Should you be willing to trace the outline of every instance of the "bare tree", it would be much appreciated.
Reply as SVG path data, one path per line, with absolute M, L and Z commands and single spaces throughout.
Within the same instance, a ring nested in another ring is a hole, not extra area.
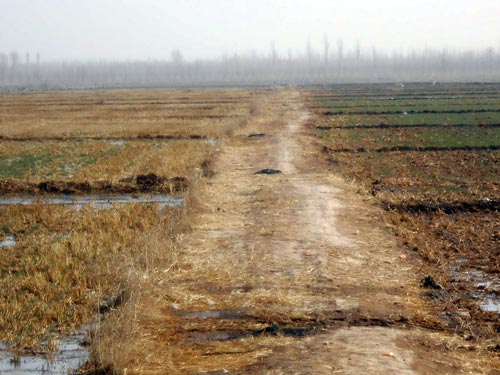
M 355 54 L 356 62 L 358 62 L 359 63 L 361 59 L 361 48 L 360 43 L 358 40 L 356 43 L 355 50 Z
M 24 64 L 24 55 L 22 55 L 22 65 L 18 52 L 0 53 L 0 90 L 28 87 L 36 89 L 57 88 L 95 88 L 97 83 L 103 87 L 134 87 L 227 84 L 265 84 L 279 81 L 296 84 L 378 82 L 389 82 L 410 80 L 419 81 L 481 81 L 500 82 L 500 48 L 466 51 L 444 50 L 427 48 L 420 50 L 398 50 L 391 54 L 386 51 L 373 49 L 370 53 L 362 53 L 359 43 L 348 53 L 344 51 L 344 43 L 339 39 L 334 53 L 325 35 L 319 54 L 315 52 L 309 39 L 305 45 L 306 49 L 303 53 L 288 50 L 287 60 L 281 60 L 273 42 L 270 53 L 260 54 L 255 51 L 246 54 L 232 55 L 216 60 L 186 61 L 179 50 L 172 51 L 171 59 L 160 61 L 152 61 L 42 62 L 39 54 L 30 56 L 30 64 Z
M 184 61 L 184 58 L 182 52 L 178 49 L 176 49 L 171 52 L 171 56 L 173 61 L 176 65 L 182 65 Z
M 342 62 L 344 53 L 344 48 L 343 41 L 340 39 L 338 39 L 337 44 L 337 51 L 338 59 L 341 63 Z
M 306 48 L 307 57 L 309 66 L 311 65 L 312 61 L 312 48 L 310 38 L 308 38 Z
M 330 43 L 328 37 L 326 33 L 324 33 L 323 38 L 324 56 L 324 60 L 326 66 L 328 64 L 329 54 Z
M 0 53 L 0 81 L 4 81 L 5 80 L 8 67 L 8 56 L 4 53 Z
M 277 59 L 278 61 L 278 56 L 274 40 L 272 43 L 271 41 L 271 59 L 273 63 L 276 63 Z
M 19 65 L 20 59 L 18 52 L 14 51 L 13 51 L 10 53 L 11 67 L 14 70 Z

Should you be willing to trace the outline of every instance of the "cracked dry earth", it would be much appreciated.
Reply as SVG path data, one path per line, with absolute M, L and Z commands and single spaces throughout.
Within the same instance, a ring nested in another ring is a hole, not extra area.
M 197 188 L 201 206 L 194 219 L 193 230 L 182 239 L 178 270 L 173 274 L 167 300 L 176 302 L 164 305 L 162 326 L 153 329 L 156 343 L 162 342 L 162 355 L 144 359 L 150 373 L 213 374 L 494 374 L 494 365 L 488 357 L 472 350 L 460 336 L 447 333 L 436 325 L 431 302 L 422 297 L 415 263 L 408 260 L 382 221 L 379 209 L 364 199 L 355 186 L 332 174 L 318 156 L 318 147 L 308 132 L 307 124 L 313 120 L 302 104 L 301 92 L 291 90 L 277 90 L 270 93 L 257 114 L 222 147 L 214 162 L 215 175 Z M 263 168 L 280 169 L 282 173 L 273 175 L 255 174 Z M 265 137 L 246 137 L 251 133 L 266 133 Z

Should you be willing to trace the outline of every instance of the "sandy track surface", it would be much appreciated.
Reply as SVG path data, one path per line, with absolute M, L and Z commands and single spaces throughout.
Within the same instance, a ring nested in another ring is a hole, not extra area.
M 172 287 L 165 297 L 158 326 L 151 330 L 152 341 L 159 345 L 162 355 L 144 359 L 144 372 L 196 374 L 203 373 L 266 374 L 491 374 L 493 364 L 461 338 L 439 329 L 439 319 L 433 316 L 431 302 L 421 296 L 416 270 L 385 226 L 377 209 L 356 192 L 356 187 L 331 174 L 318 157 L 318 151 L 305 126 L 312 117 L 303 107 L 300 93 L 292 90 L 274 91 L 251 122 L 222 147 L 214 162 L 215 175 L 199 187 L 200 207 L 191 233 L 182 238 L 178 269 L 171 278 Z M 278 169 L 283 173 L 268 175 L 255 173 L 264 168 Z M 266 133 L 265 137 L 247 137 L 252 133 Z

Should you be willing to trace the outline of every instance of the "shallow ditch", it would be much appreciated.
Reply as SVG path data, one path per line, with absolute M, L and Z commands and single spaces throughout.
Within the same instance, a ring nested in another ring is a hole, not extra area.
M 21 374 L 67 374 L 77 370 L 90 359 L 90 354 L 86 345 L 87 332 L 89 327 L 84 327 L 73 335 L 65 338 L 61 340 L 56 351 L 52 352 L 34 353 L 15 353 L 11 351 L 4 345 L 0 343 L 0 374 L 16 375 Z
M 110 208 L 116 204 L 127 204 L 131 203 L 152 204 L 158 204 L 160 209 L 164 207 L 178 207 L 182 206 L 184 198 L 180 195 L 169 195 L 163 194 L 141 195 L 113 194 L 68 195 L 62 194 L 59 195 L 47 195 L 43 196 L 35 195 L 24 195 L 0 197 L 0 206 L 4 205 L 32 205 L 36 204 L 51 205 L 71 205 L 80 208 L 88 205 L 96 209 L 101 209 Z

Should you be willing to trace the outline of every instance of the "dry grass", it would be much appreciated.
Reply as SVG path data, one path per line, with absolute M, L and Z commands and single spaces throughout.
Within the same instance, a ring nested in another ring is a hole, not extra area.
M 489 209 L 451 212 L 424 210 L 429 207 L 441 207 L 480 202 L 498 201 L 500 192 L 498 181 L 498 166 L 500 155 L 498 151 L 467 151 L 417 152 L 370 152 L 369 149 L 378 149 L 387 145 L 428 145 L 429 139 L 425 138 L 426 133 L 409 128 L 391 129 L 349 129 L 345 124 L 360 121 L 354 116 L 337 116 L 330 118 L 320 117 L 315 125 L 338 126 L 342 128 L 324 131 L 315 129 L 321 146 L 325 146 L 324 155 L 331 164 L 332 169 L 361 185 L 361 190 L 372 195 L 376 201 L 386 207 L 396 207 L 385 212 L 385 219 L 409 250 L 419 255 L 418 259 L 423 260 L 421 274 L 429 274 L 445 287 L 448 294 L 440 304 L 438 314 L 457 309 L 466 312 L 471 316 L 462 323 L 475 334 L 498 340 L 498 314 L 481 311 L 478 306 L 478 299 L 473 297 L 478 291 L 474 279 L 459 281 L 453 270 L 458 261 L 466 261 L 460 265 L 462 275 L 479 270 L 486 276 L 494 278 L 500 270 L 498 259 L 498 232 L 499 212 Z M 450 127 L 432 133 L 432 142 L 442 142 L 462 139 L 462 131 Z M 480 142 L 495 144 L 495 138 L 485 131 L 475 129 Z M 332 152 L 332 148 L 343 149 L 346 145 L 355 150 L 361 147 L 365 148 L 365 152 Z M 370 116 L 370 122 L 376 124 L 384 122 L 383 116 Z M 414 206 L 423 207 L 421 211 L 408 209 Z
M 214 148 L 213 145 L 204 142 L 196 141 L 175 141 L 173 142 L 132 142 L 124 145 L 122 149 L 115 155 L 105 158 L 100 159 L 94 164 L 82 169 L 75 174 L 75 179 L 80 180 L 89 180 L 98 178 L 110 181 L 117 180 L 121 178 L 140 174 L 153 173 L 159 176 L 168 177 L 183 176 L 193 179 L 195 175 L 199 173 L 203 161 L 207 159 Z
M 203 263 L 187 265 L 181 258 L 161 258 L 166 246 L 170 246 L 173 254 L 177 254 L 177 239 L 181 239 L 189 229 L 193 214 L 200 214 L 204 209 L 199 200 L 199 192 L 205 189 L 208 179 L 199 179 L 190 189 L 186 196 L 186 201 L 182 215 L 176 220 L 175 241 L 165 242 L 164 233 L 159 232 L 152 236 L 147 243 L 150 256 L 154 261 L 154 267 L 141 266 L 130 268 L 127 278 L 130 290 L 134 291 L 126 303 L 107 317 L 94 341 L 93 354 L 95 368 L 130 373 L 159 374 L 165 373 L 190 374 L 202 371 L 216 371 L 223 367 L 228 370 L 241 368 L 255 363 L 272 352 L 269 348 L 272 341 L 275 348 L 278 344 L 275 337 L 248 337 L 228 342 L 213 342 L 208 350 L 206 345 L 185 342 L 185 335 L 189 327 L 178 327 L 179 320 L 172 306 L 174 302 L 182 306 L 202 310 L 206 309 L 206 298 L 199 289 L 191 294 L 185 295 L 185 286 L 176 285 L 176 280 L 182 279 L 186 284 L 197 279 L 197 289 L 200 283 L 205 284 L 206 280 L 216 280 L 223 284 L 245 284 L 243 276 L 238 278 L 232 273 L 212 269 Z M 194 333 L 207 334 L 222 329 L 232 330 L 239 332 L 265 328 L 266 324 L 262 322 L 233 320 L 215 320 L 208 319 L 202 324 L 197 321 Z M 243 306 L 234 301 L 219 302 L 222 309 L 236 309 Z M 261 298 L 276 300 L 276 295 L 264 292 Z M 278 341 L 283 345 L 292 340 L 283 338 Z M 217 305 L 209 309 L 217 309 Z
M 18 242 L 15 247 L 2 252 L 0 259 L 0 340 L 20 348 L 51 347 L 60 333 L 68 333 L 86 323 L 101 320 L 96 308 L 111 297 L 121 296 L 126 304 L 105 317 L 111 322 L 104 325 L 93 350 L 102 363 L 118 366 L 131 351 L 119 349 L 138 338 L 137 323 L 150 324 L 149 314 L 151 305 L 164 296 L 170 272 L 176 266 L 176 237 L 187 229 L 188 208 L 159 211 L 156 205 L 119 205 L 109 209 L 97 210 L 85 207 L 79 211 L 71 207 L 34 205 L 25 207 L 0 207 L 0 239 L 5 234 L 14 234 Z M 95 138 L 117 136 L 126 138 L 144 135 L 167 134 L 184 136 L 197 135 L 225 138 L 236 127 L 244 125 L 256 95 L 246 90 L 128 90 L 118 91 L 46 93 L 22 95 L 1 95 L 0 136 L 23 138 L 68 137 L 64 140 L 44 141 L 32 140 L 12 142 L 0 139 L 0 171 L 4 173 L 1 178 L 13 178 L 19 181 L 36 182 L 50 179 L 76 182 L 102 180 L 115 181 L 125 177 L 151 173 L 164 177 L 182 176 L 189 178 L 192 185 L 196 185 L 198 177 L 210 173 L 210 159 L 217 146 L 202 140 L 125 140 L 123 144 Z M 188 207 L 196 207 L 196 198 L 187 193 Z M 88 140 L 70 140 L 79 136 L 94 138 Z M 17 162 L 15 170 L 9 168 Z
M 167 178 L 183 176 L 191 180 L 202 172 L 203 164 L 215 149 L 216 145 L 202 140 L 167 141 L 142 140 L 115 144 L 106 141 L 60 142 L 28 142 L 16 143 L 6 142 L 5 147 L 0 150 L 0 179 L 8 179 L 21 183 L 25 182 L 36 183 L 49 180 L 81 182 L 106 181 L 113 183 L 128 177 L 151 173 Z
M 99 211 L 84 207 L 76 216 L 75 208 L 60 207 L 48 207 L 39 205 L 28 207 L 0 207 L 0 226 L 2 231 L 15 234 L 18 239 L 17 247 L 2 252 L 0 285 L 1 297 L 0 340 L 12 343 L 19 347 L 39 347 L 42 339 L 55 336 L 61 332 L 68 332 L 86 322 L 93 320 L 97 315 L 96 306 L 110 296 L 117 296 L 126 289 L 128 265 L 132 264 L 150 268 L 155 262 L 144 245 L 154 234 L 163 233 L 171 240 L 170 230 L 180 215 L 173 209 L 159 213 L 155 205 L 127 205 Z M 167 245 L 164 249 L 163 258 L 173 259 L 171 249 Z
M 222 135 L 239 120 L 248 115 L 253 95 L 246 90 L 230 89 L 213 89 L 211 90 L 127 90 L 84 92 L 26 94 L 3 94 L 0 106 L 0 136 L 17 138 L 26 137 L 103 137 L 110 136 L 127 137 L 145 135 L 167 135 L 181 136 L 193 134 L 210 137 L 218 137 Z

